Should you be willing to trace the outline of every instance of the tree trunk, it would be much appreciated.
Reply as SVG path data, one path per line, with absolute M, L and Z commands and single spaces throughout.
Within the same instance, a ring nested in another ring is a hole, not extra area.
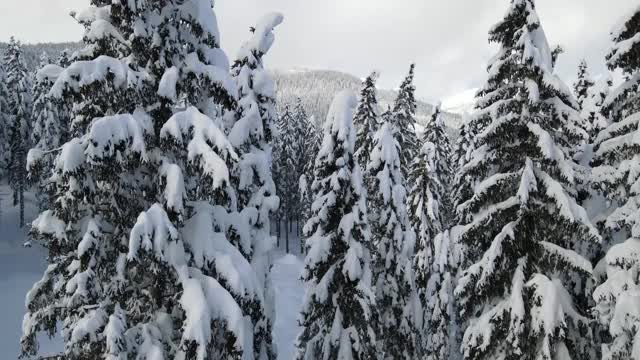
M 278 249 L 280 247 L 281 231 L 281 221 L 280 216 L 278 216 L 276 217 L 277 235 L 277 245 Z
M 289 232 L 291 222 L 290 222 L 288 218 L 287 221 L 289 224 L 289 226 L 288 227 L 286 223 L 285 225 L 286 233 L 286 248 L 285 250 L 288 255 L 289 251 L 289 236 L 290 230 Z
M 25 225 L 25 213 L 24 192 L 24 180 L 21 180 L 21 182 L 19 186 L 19 191 L 20 211 L 20 228 L 23 228 Z

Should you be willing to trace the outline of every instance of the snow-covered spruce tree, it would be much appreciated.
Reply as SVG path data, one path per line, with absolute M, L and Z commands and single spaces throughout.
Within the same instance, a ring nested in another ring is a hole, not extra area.
M 188 359 L 254 359 L 254 326 L 265 317 L 263 283 L 244 254 L 251 254 L 251 239 L 245 217 L 236 212 L 238 198 L 229 179 L 238 157 L 222 129 L 221 112 L 235 110 L 237 87 L 229 72 L 229 62 L 219 46 L 219 36 L 210 0 L 116 2 L 95 0 L 89 10 L 75 17 L 85 26 L 85 48 L 79 51 L 76 60 L 59 76 L 50 93 L 53 97 L 73 100 L 73 138 L 63 145 L 54 165 L 52 206 L 33 222 L 32 234 L 48 248 L 50 264 L 42 279 L 28 293 L 26 303 L 28 310 L 23 323 L 23 357 L 35 356 L 38 352 L 37 333 L 55 334 L 60 323 L 65 347 L 60 357 L 67 359 L 118 359 L 141 358 Z
M 593 86 L 589 90 L 589 95 L 583 104 L 582 115 L 586 120 L 589 125 L 590 130 L 589 135 L 590 143 L 593 144 L 596 140 L 599 133 L 609 125 L 609 115 L 604 111 L 602 107 L 606 98 L 607 98 L 613 85 L 612 79 L 610 75 L 607 75 L 597 80 Z
M 6 82 L 8 93 L 9 136 L 8 137 L 10 150 L 8 168 L 8 179 L 13 192 L 13 206 L 20 206 L 20 227 L 25 226 L 24 211 L 24 194 L 28 186 L 26 167 L 27 153 L 30 148 L 31 114 L 32 101 L 31 88 L 31 79 L 24 60 L 22 45 L 11 36 L 4 58 L 4 65 L 7 73 Z
M 416 102 L 415 95 L 415 87 L 413 83 L 414 76 L 415 64 L 411 64 L 409 73 L 400 86 L 397 97 L 392 110 L 393 122 L 395 136 L 402 150 L 401 155 L 401 165 L 404 177 L 408 177 L 409 168 L 419 148 L 415 127 Z
M 33 89 L 34 100 L 32 109 L 33 123 L 31 135 L 32 150 L 28 153 L 27 164 L 30 180 L 37 184 L 36 195 L 42 211 L 49 199 L 45 187 L 52 170 L 56 152 L 68 139 L 69 127 L 69 113 L 64 101 L 49 96 L 49 92 L 58 77 L 64 69 L 56 65 L 49 64 L 38 70 L 36 74 Z
M 63 68 L 66 68 L 71 65 L 71 58 L 69 54 L 71 50 L 65 49 L 60 53 L 60 54 L 55 64 Z
M 609 342 L 603 346 L 603 358 L 609 360 L 633 359 L 640 357 L 640 314 L 638 307 L 640 256 L 640 196 L 639 179 L 640 149 L 636 140 L 640 123 L 640 56 L 640 8 L 636 6 L 623 20 L 612 33 L 613 46 L 606 57 L 608 67 L 612 70 L 621 69 L 627 79 L 606 98 L 603 104 L 603 113 L 608 114 L 612 123 L 598 135 L 595 144 L 593 178 L 594 184 L 611 205 L 603 225 L 605 241 L 605 250 L 609 249 L 603 260 L 607 278 L 595 291 L 596 313 L 600 322 L 608 331 L 611 338 Z
M 591 78 L 586 60 L 583 59 L 578 66 L 578 76 L 576 81 L 573 85 L 573 92 L 575 96 L 578 107 L 577 108 L 580 113 L 580 121 L 577 125 L 583 128 L 587 136 L 578 146 L 577 151 L 580 157 L 583 152 L 584 154 L 585 147 L 590 141 L 588 136 L 591 132 L 591 125 L 587 119 L 587 117 L 583 110 L 588 103 L 589 99 L 591 96 L 591 89 L 595 84 Z M 579 156 L 576 160 L 582 160 Z
M 383 359 L 418 359 L 421 332 L 416 327 L 418 311 L 418 295 L 416 290 L 413 263 L 415 236 L 410 224 L 406 206 L 406 190 L 400 164 L 400 154 L 401 148 L 393 136 L 393 129 L 389 123 L 383 123 L 374 136 L 374 142 L 368 166 L 371 191 L 368 206 L 372 212 L 376 212 L 375 220 L 371 223 L 371 239 L 377 248 L 374 260 L 376 301 L 380 321 L 378 334 L 379 348 L 384 354 Z
M 577 79 L 573 86 L 574 93 L 578 105 L 580 110 L 582 110 L 584 106 L 585 102 L 590 96 L 590 88 L 595 84 L 590 75 L 588 70 L 588 66 L 586 60 L 582 59 L 578 67 Z
M 47 188 L 48 179 L 52 171 L 57 148 L 58 149 L 69 140 L 70 117 L 71 111 L 69 102 L 64 99 L 57 99 L 49 95 L 50 89 L 64 69 L 70 65 L 67 52 L 63 51 L 58 60 L 56 65 L 50 64 L 50 60 L 47 54 L 43 52 L 40 63 L 40 67 L 34 76 L 32 117 L 33 125 L 31 134 L 32 148 L 31 156 L 27 160 L 30 180 L 37 183 L 36 196 L 42 211 L 49 200 Z
M 452 203 L 456 222 L 462 221 L 461 216 L 457 210 L 461 204 L 467 201 L 473 196 L 473 192 L 475 185 L 472 178 L 464 172 L 464 166 L 470 162 L 471 156 L 477 145 L 476 141 L 478 134 L 483 132 L 486 127 L 491 123 L 491 113 L 479 111 L 471 115 L 465 114 L 459 136 L 454 147 L 454 162 L 455 168 L 452 181 L 453 186 L 452 193 Z M 476 93 L 476 98 L 480 98 L 483 96 Z
M 252 30 L 252 37 L 242 47 L 232 68 L 232 74 L 238 85 L 240 98 L 235 122 L 229 134 L 229 139 L 239 153 L 240 158 L 232 172 L 234 184 L 238 190 L 238 209 L 248 222 L 251 239 L 251 253 L 249 257 L 264 290 L 266 316 L 254 325 L 254 341 L 255 359 L 264 360 L 276 359 L 276 351 L 272 341 L 272 327 L 275 320 L 274 296 L 270 273 L 272 264 L 271 253 L 275 244 L 270 232 L 271 215 L 277 211 L 279 203 L 271 171 L 273 142 L 276 129 L 275 91 L 273 81 L 264 68 L 263 59 L 271 47 L 274 41 L 273 29 L 283 21 L 282 14 L 267 14 Z
M 315 178 L 311 188 L 314 195 L 313 216 L 306 224 L 304 230 L 308 249 L 303 277 L 308 286 L 303 305 L 301 323 L 303 330 L 297 339 L 298 359 L 308 360 L 323 359 L 329 360 L 348 359 L 360 360 L 377 358 L 375 326 L 377 319 L 375 308 L 375 298 L 371 287 L 370 250 L 370 233 L 367 221 L 365 198 L 360 169 L 354 157 L 355 131 L 352 121 L 357 102 L 355 95 L 345 91 L 337 95 L 330 109 L 324 128 L 324 138 L 315 163 Z
M 316 123 L 315 117 L 312 116 L 306 123 L 305 135 L 304 136 L 305 142 L 304 151 L 305 149 L 303 173 L 300 177 L 299 182 L 299 189 L 300 195 L 302 224 L 305 224 L 311 218 L 312 214 L 313 193 L 312 193 L 310 188 L 314 178 L 314 165 L 322 140 L 322 131 Z M 305 242 L 301 242 L 301 246 L 304 247 L 304 243 Z M 303 247 L 302 252 L 305 250 Z
M 450 195 L 450 181 L 452 177 L 450 164 L 452 152 L 449 138 L 446 133 L 439 104 L 437 104 L 420 140 L 422 147 L 411 165 L 409 180 L 410 191 L 408 201 L 410 222 L 417 236 L 416 243 L 416 254 L 414 263 L 416 274 L 416 284 L 423 311 L 422 317 L 418 323 L 420 327 L 419 331 L 424 334 L 422 346 L 425 358 L 430 359 L 445 359 L 450 350 L 448 335 L 451 320 L 453 283 L 455 273 L 451 263 L 450 254 L 449 236 L 446 231 L 453 220 Z
M 584 242 L 598 243 L 598 232 L 590 223 L 585 210 L 576 203 L 574 167 L 569 149 L 563 145 L 572 137 L 579 137 L 581 133 L 568 118 L 575 115 L 577 105 L 570 91 L 553 73 L 553 57 L 537 16 L 533 0 L 512 0 L 506 16 L 490 30 L 490 40 L 499 43 L 501 49 L 490 64 L 488 83 L 481 89 L 478 101 L 479 113 L 491 116 L 491 122 L 477 137 L 477 146 L 462 172 L 469 175 L 475 185 L 473 196 L 460 207 L 465 225 L 460 236 L 472 264 L 465 269 L 455 291 L 463 316 L 468 320 L 462 344 L 464 359 L 594 359 L 595 346 L 589 325 L 590 321 L 576 285 L 591 276 L 592 265 L 575 250 Z
M 299 180 L 295 175 L 296 166 L 294 153 L 296 146 L 293 137 L 293 125 L 295 121 L 290 105 L 286 105 L 283 111 L 279 116 L 277 121 L 278 135 L 274 158 L 275 166 L 275 173 L 274 178 L 279 196 L 280 200 L 280 206 L 278 212 L 278 225 L 279 235 L 283 229 L 285 233 L 285 241 L 287 253 L 289 249 L 289 239 L 290 231 L 289 227 L 293 217 L 296 216 L 292 212 L 296 202 L 299 184 Z M 284 224 L 284 228 L 280 227 Z
M 297 231 L 301 226 L 301 217 L 303 206 L 303 202 L 301 194 L 299 190 L 299 184 L 300 178 L 305 172 L 306 162 L 309 161 L 310 154 L 315 160 L 315 154 L 312 155 L 308 152 L 313 149 L 306 149 L 310 140 L 305 138 L 309 129 L 309 117 L 304 107 L 301 99 L 297 97 L 293 112 L 293 124 L 288 128 L 291 132 L 288 137 L 291 141 L 291 152 L 293 156 L 292 160 L 295 180 L 297 186 L 293 200 L 291 212 L 292 214 L 292 221 L 295 220 L 295 224 Z
M 0 181 L 3 181 L 9 172 L 9 163 L 11 151 L 9 143 L 10 134 L 11 134 L 10 130 L 9 101 L 9 93 L 6 84 L 6 73 L 4 64 L 0 61 Z
M 354 123 L 357 132 L 356 145 L 356 158 L 361 168 L 366 169 L 369 162 L 374 143 L 374 137 L 380 126 L 380 113 L 377 98 L 376 81 L 378 77 L 378 73 L 374 72 L 364 80 L 360 94 L 359 104 L 354 117 Z M 365 186 L 368 181 L 368 177 L 365 173 Z

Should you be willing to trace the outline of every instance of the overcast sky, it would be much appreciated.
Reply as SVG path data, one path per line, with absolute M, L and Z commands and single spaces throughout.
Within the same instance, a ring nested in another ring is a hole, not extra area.
M 263 14 L 270 11 L 279 11 L 285 14 L 285 22 L 277 31 L 276 44 L 267 60 L 270 67 L 282 69 L 303 68 L 340 70 L 363 77 L 373 69 L 381 71 L 380 87 L 395 89 L 406 72 L 410 62 L 417 62 L 416 83 L 419 97 L 431 100 L 447 97 L 481 85 L 486 76 L 486 63 L 496 50 L 487 44 L 487 30 L 502 17 L 508 6 L 507 0 L 217 0 L 215 9 L 220 26 L 223 46 L 232 57 L 248 33 L 248 28 Z M 561 44 L 566 51 L 559 61 L 558 72 L 568 82 L 573 81 L 576 65 L 584 56 L 591 66 L 594 76 L 604 72 L 604 55 L 609 45 L 609 32 L 614 24 L 633 7 L 637 5 L 637 0 L 538 0 L 536 6 L 550 44 Z M 0 0 L 0 41 L 6 41 L 11 34 L 26 42 L 78 41 L 82 36 L 82 30 L 68 15 L 69 10 L 86 8 L 87 0 L 24 0 L 18 1 Z

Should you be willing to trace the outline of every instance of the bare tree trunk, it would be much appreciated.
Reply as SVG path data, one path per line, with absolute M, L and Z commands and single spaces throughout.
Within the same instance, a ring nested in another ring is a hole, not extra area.
M 20 212 L 20 228 L 23 228 L 25 225 L 25 212 L 24 191 L 24 179 L 22 179 L 19 186 L 19 192 Z
M 291 223 L 289 219 L 287 217 L 287 221 L 289 224 L 289 226 L 285 226 L 286 230 L 286 248 L 285 250 L 287 254 L 288 254 L 290 250 L 289 247 L 289 241 L 290 225 Z
M 303 255 L 305 254 L 304 243 L 304 241 L 302 237 L 302 232 L 299 227 L 298 232 L 299 235 L 298 235 L 300 247 L 300 254 Z M 300 224 L 297 226 L 300 227 Z M 299 220 L 298 221 L 299 223 Z
M 277 231 L 277 245 L 278 249 L 280 247 L 281 231 L 281 219 L 279 215 L 276 217 Z

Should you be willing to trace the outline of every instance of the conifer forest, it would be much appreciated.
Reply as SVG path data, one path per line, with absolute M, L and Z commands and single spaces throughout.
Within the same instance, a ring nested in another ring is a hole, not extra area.
M 263 14 L 222 11 L 236 0 L 78 0 L 82 7 L 68 15 L 63 5 L 45 5 L 77 27 L 77 37 L 39 44 L 0 25 L 0 132 L 0 352 L 0 359 L 108 360 L 640 360 L 640 4 L 635 0 L 616 0 L 615 20 L 586 24 L 608 42 L 599 56 L 564 51 L 567 39 L 579 39 L 581 50 L 596 46 L 579 36 L 551 38 L 560 31 L 577 33 L 575 22 L 556 20 L 567 0 L 477 0 L 498 10 L 480 36 L 485 41 L 464 47 L 464 58 L 479 48 L 489 54 L 473 62 L 483 72 L 467 99 L 455 105 L 424 96 L 441 86 L 443 97 L 451 87 L 420 74 L 438 62 L 456 67 L 434 48 L 414 57 L 393 53 L 395 48 L 429 47 L 416 33 L 405 38 L 363 39 L 366 3 L 348 0 L 317 15 L 348 22 L 355 31 L 341 34 L 347 44 L 384 42 L 389 51 L 361 54 L 356 77 L 337 70 L 282 69 L 271 65 L 277 50 L 279 58 L 313 50 L 349 62 L 352 56 L 318 35 L 333 30 L 300 25 L 295 11 L 279 11 L 285 1 L 253 1 Z M 419 1 L 397 1 L 396 10 L 414 3 L 423 23 L 442 16 L 454 22 L 441 33 L 460 32 L 481 16 L 455 20 L 460 13 L 419 13 Z M 253 24 L 240 34 L 227 30 L 225 17 Z M 402 73 L 387 73 L 377 65 L 391 57 Z M 19 5 L 0 5 L 0 23 L 8 20 Z M 322 0 L 313 0 L 289 7 L 322 9 Z M 567 56 L 577 58 L 569 74 L 560 66 Z M 339 16 L 350 2 L 361 17 Z M 225 46 L 234 38 L 243 38 L 232 52 Z M 41 32 L 55 34 L 58 28 L 40 25 Z M 545 32 L 546 17 L 552 19 L 553 32 Z

